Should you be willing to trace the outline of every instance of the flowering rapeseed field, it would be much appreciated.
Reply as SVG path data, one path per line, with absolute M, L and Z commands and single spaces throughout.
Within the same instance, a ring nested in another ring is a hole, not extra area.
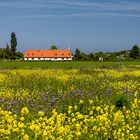
M 44 70 L 40 69 L 36 70 L 1 70 L 0 73 L 0 139 L 15 140 L 72 140 L 76 139 L 89 140 L 136 140 L 140 139 L 140 70 L 137 68 L 128 68 L 106 69 L 100 69 L 72 69 L 68 70 L 64 69 L 50 69 Z

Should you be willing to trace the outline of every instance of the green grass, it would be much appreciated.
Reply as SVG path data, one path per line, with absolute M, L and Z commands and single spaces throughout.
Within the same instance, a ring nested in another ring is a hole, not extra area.
M 87 61 L 69 61 L 59 62 L 43 61 L 36 61 L 38 62 L 32 61 L 33 62 L 29 61 L 1 61 L 0 64 L 0 69 L 39 69 L 56 68 L 70 69 L 77 68 L 81 69 L 86 68 L 93 68 L 97 67 L 101 68 L 114 67 L 121 67 L 126 66 L 131 67 L 135 66 L 136 68 L 136 65 L 140 65 L 140 61 L 130 61 L 114 62 L 103 62 Z

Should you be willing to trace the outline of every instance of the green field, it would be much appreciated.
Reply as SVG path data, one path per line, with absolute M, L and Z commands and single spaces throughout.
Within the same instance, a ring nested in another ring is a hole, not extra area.
M 98 67 L 102 68 L 113 67 L 122 67 L 124 66 L 131 67 L 135 66 L 136 68 L 136 64 L 139 68 L 140 62 L 140 61 L 130 61 L 114 62 L 103 62 L 87 61 L 69 61 L 59 62 L 43 61 L 34 62 L 28 61 L 29 62 L 23 61 L 1 61 L 0 64 L 0 69 L 35 69 L 42 68 L 40 69 L 55 68 L 60 68 L 69 69 L 78 68 L 82 69 L 87 68 L 94 68 Z

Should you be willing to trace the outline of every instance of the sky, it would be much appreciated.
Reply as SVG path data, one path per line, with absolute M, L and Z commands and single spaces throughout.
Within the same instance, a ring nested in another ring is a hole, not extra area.
M 131 49 L 134 44 L 140 45 L 140 0 L 0 0 L 0 47 L 5 47 L 8 42 L 10 45 L 10 38 L 11 32 L 15 32 L 16 34 L 18 44 L 17 47 L 18 51 L 22 51 L 23 52 L 28 49 L 49 49 L 51 45 L 56 45 L 60 49 L 65 49 L 70 48 L 73 52 L 77 48 L 84 52 L 111 51 L 117 51 Z

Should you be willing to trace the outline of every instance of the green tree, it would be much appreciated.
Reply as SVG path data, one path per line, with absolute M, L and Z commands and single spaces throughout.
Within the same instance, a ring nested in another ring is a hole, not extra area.
M 58 49 L 56 45 L 52 45 L 51 48 L 51 50 L 57 50 Z
M 3 48 L 0 48 L 0 58 L 3 58 L 4 51 Z
M 23 59 L 24 57 L 23 53 L 21 52 L 17 52 L 16 55 L 16 59 Z
M 89 56 L 89 60 L 91 61 L 96 60 L 96 57 L 94 53 L 90 53 Z
M 11 51 L 10 47 L 7 43 L 6 45 L 5 52 L 5 58 L 7 59 L 11 59 L 12 54 Z
M 75 56 L 74 56 L 76 60 L 80 60 L 82 56 L 81 53 L 80 49 L 76 48 L 75 52 Z
M 130 51 L 130 57 L 135 59 L 139 57 L 139 53 L 140 51 L 138 45 L 134 45 Z
M 16 35 L 13 31 L 11 34 L 11 50 L 13 57 L 16 53 L 17 47 L 17 42 Z

